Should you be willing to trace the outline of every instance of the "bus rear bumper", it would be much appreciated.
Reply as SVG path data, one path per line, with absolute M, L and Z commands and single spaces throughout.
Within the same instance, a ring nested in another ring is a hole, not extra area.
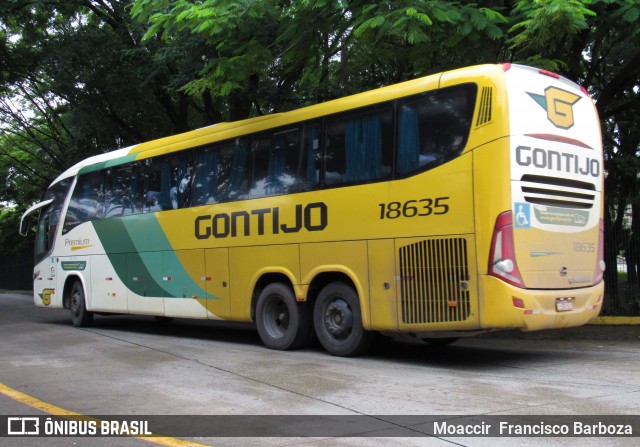
M 492 276 L 482 276 L 480 282 L 481 291 L 480 296 L 484 297 L 484 301 L 479 302 L 480 324 L 483 329 L 519 329 L 523 331 L 531 331 L 574 327 L 583 325 L 599 315 L 604 295 L 604 282 L 588 287 L 576 289 L 552 290 L 523 289 L 512 286 Z

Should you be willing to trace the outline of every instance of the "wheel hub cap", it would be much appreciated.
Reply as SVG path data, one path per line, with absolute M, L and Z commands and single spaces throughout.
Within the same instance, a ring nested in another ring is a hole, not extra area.
M 324 316 L 324 320 L 326 328 L 330 334 L 337 338 L 345 338 L 351 331 L 353 324 L 353 315 L 347 303 L 342 300 L 338 300 L 329 304 L 326 309 Z

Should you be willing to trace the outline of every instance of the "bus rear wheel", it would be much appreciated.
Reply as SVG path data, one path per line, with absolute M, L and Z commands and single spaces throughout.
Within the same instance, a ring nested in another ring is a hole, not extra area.
M 291 288 L 282 283 L 274 283 L 265 287 L 260 293 L 257 301 L 256 312 L 256 326 L 262 342 L 270 349 L 285 350 L 300 348 L 310 340 L 313 328 L 310 311 L 307 302 L 298 303 Z
M 71 288 L 69 298 L 69 306 L 71 313 L 72 324 L 76 327 L 85 327 L 91 325 L 93 318 L 93 312 L 87 311 L 84 289 L 82 285 L 79 281 L 75 281 Z
M 317 336 L 321 344 L 330 354 L 338 356 L 355 356 L 363 353 L 372 344 L 374 333 L 365 330 L 362 325 L 359 297 L 354 289 L 348 285 L 341 282 L 335 282 L 327 285 L 320 292 L 314 306 L 314 323 Z

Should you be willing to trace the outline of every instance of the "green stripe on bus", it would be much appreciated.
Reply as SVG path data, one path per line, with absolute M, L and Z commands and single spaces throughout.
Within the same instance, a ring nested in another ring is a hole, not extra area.
M 132 154 L 97 163 L 90 165 L 84 167 L 79 170 L 79 174 L 83 174 L 100 170 L 116 166 L 135 161 L 137 154 Z
M 94 220 L 93 224 L 97 234 L 118 276 L 128 289 L 141 296 L 146 296 L 176 298 L 190 297 L 195 294 L 199 297 L 211 299 L 219 298 L 210 294 L 193 280 L 172 248 L 154 214 L 145 214 L 123 218 Z M 169 276 L 162 272 L 170 272 L 171 281 L 163 281 L 163 277 Z M 189 296 L 185 296 L 184 290 L 189 290 Z

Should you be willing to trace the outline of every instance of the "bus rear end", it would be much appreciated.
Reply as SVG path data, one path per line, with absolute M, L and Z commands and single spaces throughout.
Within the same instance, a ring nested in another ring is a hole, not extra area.
M 504 211 L 496 210 L 488 248 L 487 274 L 481 277 L 481 294 L 485 302 L 481 307 L 481 323 L 484 328 L 516 327 L 526 331 L 583 325 L 599 314 L 604 293 L 603 272 L 603 171 L 602 142 L 598 117 L 593 102 L 580 86 L 553 73 L 528 67 L 504 64 L 510 134 L 502 140 L 503 149 L 508 149 L 509 187 L 504 191 L 507 175 L 496 175 L 496 182 L 504 183 L 490 188 L 503 198 Z

